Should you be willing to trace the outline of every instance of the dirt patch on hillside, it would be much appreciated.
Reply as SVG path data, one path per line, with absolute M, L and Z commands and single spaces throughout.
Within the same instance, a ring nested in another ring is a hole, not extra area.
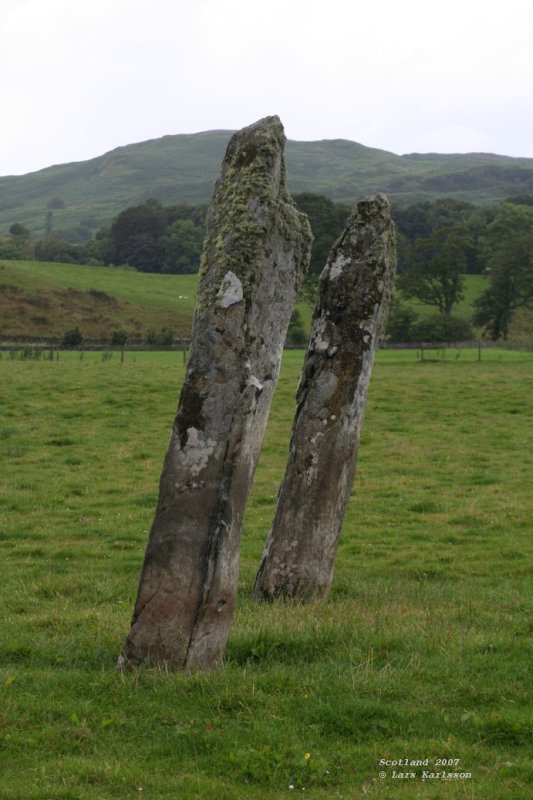
M 83 291 L 71 288 L 56 290 L 47 289 L 31 293 L 12 284 L 4 283 L 0 285 L 0 335 L 9 336 L 62 336 L 67 331 L 78 326 L 86 338 L 109 338 L 116 329 L 126 330 L 130 335 L 143 336 L 151 328 L 159 330 L 166 325 L 179 336 L 190 334 L 190 314 L 181 315 L 169 309 L 147 308 L 120 299 L 104 291 L 93 288 Z
M 118 300 L 105 292 L 93 289 L 86 291 L 70 289 L 55 291 L 46 291 L 36 294 L 30 294 L 16 286 L 8 284 L 0 284 L 0 332 L 6 335 L 24 333 L 30 335 L 61 335 L 66 330 L 76 325 L 80 325 L 87 336 L 106 337 L 116 328 L 121 326 L 125 320 L 129 320 L 129 327 L 135 327 L 132 319 L 134 306 Z

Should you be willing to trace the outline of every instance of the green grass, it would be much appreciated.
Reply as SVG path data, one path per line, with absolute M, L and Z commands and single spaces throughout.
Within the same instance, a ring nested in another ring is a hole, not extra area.
M 489 286 L 487 277 L 482 275 L 464 275 L 464 297 L 454 307 L 452 312 L 454 316 L 460 317 L 470 320 L 472 319 L 474 302 L 483 292 Z M 405 297 L 399 289 L 396 293 L 404 304 L 415 310 L 421 320 L 432 315 L 438 314 L 438 310 L 435 306 L 431 306 L 411 298 Z
M 0 265 L 0 335 L 59 336 L 78 325 L 84 336 L 90 338 L 109 338 L 115 329 L 126 330 L 133 337 L 144 337 L 148 330 L 168 327 L 179 337 L 190 337 L 193 311 L 198 279 L 198 275 L 162 275 L 137 272 L 128 269 L 59 264 L 42 262 L 1 260 Z M 453 312 L 458 316 L 471 319 L 474 301 L 487 286 L 487 279 L 479 275 L 465 275 L 465 296 Z M 525 310 L 518 313 L 511 327 L 510 339 L 530 340 L 533 330 L 533 313 Z M 403 297 L 403 302 L 412 307 L 421 319 L 435 313 L 437 309 Z M 297 306 L 306 332 L 311 327 L 312 309 L 308 303 L 300 302 Z
M 0 334 L 58 336 L 78 324 L 85 336 L 106 338 L 118 327 L 133 335 L 143 335 L 148 329 L 168 326 L 179 336 L 189 337 L 197 284 L 198 275 L 164 275 L 143 273 L 125 269 L 26 261 L 1 261 L 0 266 L 0 320 Z
M 28 261 L 0 260 L 0 335 L 60 336 L 75 326 L 79 326 L 84 336 L 92 338 L 109 338 L 114 329 L 123 329 L 132 336 L 143 337 L 150 328 L 168 327 L 179 337 L 190 337 L 193 311 L 199 275 L 165 275 L 139 272 L 127 269 Z M 301 302 L 299 306 L 305 326 L 310 327 L 311 310 L 307 304 Z
M 198 279 L 198 275 L 166 275 L 143 273 L 127 269 L 26 261 L 0 260 L 0 335 L 55 336 L 60 337 L 67 331 L 78 325 L 84 336 L 90 338 L 109 338 L 114 330 L 123 329 L 133 337 L 144 337 L 148 330 L 168 327 L 179 337 L 190 337 L 193 311 Z M 487 286 L 487 279 L 479 275 L 465 275 L 465 297 L 457 306 L 453 313 L 468 319 L 472 316 L 474 301 Z M 533 315 L 531 310 L 518 313 L 511 327 L 510 339 L 530 339 L 533 332 Z M 401 299 L 415 310 L 421 319 L 436 313 L 436 309 L 413 300 Z M 312 309 L 308 303 L 301 302 L 297 305 L 306 332 L 311 327 Z
M 307 606 L 251 603 L 250 591 L 272 517 L 286 456 L 301 353 L 287 352 L 245 521 L 238 607 L 223 667 L 215 673 L 186 676 L 146 670 L 120 676 L 114 668 L 129 625 L 141 563 L 156 500 L 159 475 L 183 375 L 179 353 L 127 353 L 125 363 L 93 353 L 61 355 L 59 361 L 26 361 L 2 355 L 0 552 L 2 559 L 0 659 L 0 797 L 4 800 L 119 800 L 123 798 L 253 800 L 301 796 L 316 798 L 528 798 L 532 774 L 530 694 L 531 639 L 530 606 L 533 353 L 490 350 L 479 364 L 475 351 L 447 352 L 444 360 L 418 362 L 416 351 L 380 352 L 373 374 L 353 496 L 346 518 L 331 599 Z M 473 773 L 470 779 L 426 781 L 379 778 L 380 758 L 460 758 L 460 770 Z

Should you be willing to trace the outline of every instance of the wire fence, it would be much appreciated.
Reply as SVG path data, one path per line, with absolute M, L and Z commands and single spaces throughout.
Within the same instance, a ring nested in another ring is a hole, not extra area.
M 76 346 L 66 346 L 60 337 L 36 337 L 19 335 L 0 337 L 0 358 L 2 351 L 12 358 L 43 360 L 57 360 L 61 352 L 79 353 L 81 359 L 85 352 L 101 352 L 104 361 L 117 352 L 122 363 L 127 353 L 146 352 L 171 352 L 182 353 L 182 361 L 186 363 L 191 342 L 188 338 L 176 339 L 170 344 L 150 344 L 140 340 L 129 340 L 123 345 L 110 343 L 109 339 L 84 339 L 82 343 Z M 416 360 L 425 361 L 459 359 L 464 351 L 474 351 L 468 354 L 481 362 L 484 351 L 503 350 L 533 352 L 533 339 L 492 342 L 488 340 L 478 340 L 462 342 L 406 342 L 402 343 L 382 342 L 381 349 L 385 351 L 412 351 Z M 284 349 L 306 351 L 307 344 L 288 345 Z

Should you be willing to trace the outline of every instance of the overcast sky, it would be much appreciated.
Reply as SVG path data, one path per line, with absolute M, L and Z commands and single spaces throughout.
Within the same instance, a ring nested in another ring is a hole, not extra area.
M 344 138 L 397 153 L 480 151 L 533 158 L 533 5 L 530 0 L 450 0 L 434 3 L 423 0 L 168 0 L 2 0 L 0 63 L 2 79 L 2 122 L 0 126 L 0 175 L 21 174 L 54 164 L 89 159 L 121 145 L 166 135 L 216 129 L 238 129 L 266 115 L 279 114 L 289 139 L 306 140 Z

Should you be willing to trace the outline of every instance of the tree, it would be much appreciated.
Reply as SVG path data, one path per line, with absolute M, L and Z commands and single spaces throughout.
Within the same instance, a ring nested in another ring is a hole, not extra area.
M 46 214 L 45 219 L 45 235 L 50 236 L 53 230 L 54 222 L 53 217 L 53 213 L 51 209 L 49 209 Z
M 95 234 L 93 239 L 85 245 L 85 249 L 90 259 L 98 261 L 107 266 L 113 263 L 114 253 L 114 246 L 110 227 L 101 227 Z
M 293 346 L 304 345 L 307 343 L 308 336 L 305 330 L 301 314 L 298 308 L 294 306 L 287 333 L 286 344 L 293 345 Z
M 129 207 L 115 218 L 111 226 L 111 236 L 113 243 L 113 263 L 120 265 L 125 264 L 133 266 L 142 271 L 151 272 L 161 272 L 162 250 L 160 240 L 167 226 L 166 212 L 162 205 L 154 200 L 149 200 L 143 204 L 136 206 Z
M 482 326 L 492 339 L 507 338 L 510 324 L 517 309 L 530 307 L 533 302 L 533 207 L 508 203 L 504 203 L 499 208 L 494 220 L 487 228 L 487 232 L 483 245 L 487 268 L 490 276 L 490 286 L 476 301 L 475 324 Z
M 404 207 L 394 207 L 393 218 L 398 230 L 411 245 L 419 238 L 430 236 L 433 231 L 438 228 L 447 228 L 466 223 L 476 211 L 476 207 L 471 203 L 453 198 L 444 198 L 434 201 L 426 201 L 417 203 Z
M 110 342 L 111 346 L 125 346 L 127 342 L 129 337 L 127 332 L 121 329 L 117 329 L 112 332 Z
M 14 260 L 25 260 L 33 258 L 33 245 L 30 240 L 12 236 L 9 238 L 0 237 L 0 258 Z
M 466 262 L 465 250 L 468 243 L 468 237 L 464 226 L 450 226 L 436 229 L 428 236 L 417 239 L 412 248 L 409 262 L 403 274 L 399 276 L 397 284 L 404 294 L 428 305 L 436 306 L 441 314 L 450 315 L 455 304 L 462 299 L 464 282 L 462 274 L 465 270 Z
M 308 192 L 293 195 L 297 208 L 308 216 L 314 238 L 312 246 L 309 274 L 317 277 L 322 271 L 326 263 L 330 249 L 335 241 L 340 235 L 344 229 L 346 220 L 350 213 L 350 207 L 335 202 L 324 196 Z
M 533 194 L 520 194 L 507 198 L 505 202 L 513 204 L 520 205 L 533 206 Z
M 80 247 L 53 236 L 49 236 L 36 242 L 34 250 L 34 258 L 39 261 L 65 263 L 83 263 L 83 257 Z
M 0 258 L 19 260 L 31 259 L 33 256 L 33 244 L 30 240 L 30 232 L 25 226 L 19 223 L 13 223 L 9 229 L 10 237 L 0 237 Z
M 9 230 L 9 234 L 14 238 L 19 241 L 28 239 L 30 235 L 29 230 L 23 225 L 19 223 L 15 223 L 10 226 Z
M 207 204 L 190 205 L 185 203 L 179 203 L 165 208 L 167 215 L 167 221 L 169 225 L 178 220 L 189 220 L 204 231 L 205 226 L 207 209 Z
M 150 199 L 140 205 L 128 207 L 114 219 L 110 229 L 102 228 L 95 236 L 98 241 L 96 251 L 105 264 L 129 265 L 146 272 L 187 273 L 194 273 L 198 271 L 203 240 L 206 209 L 205 205 L 196 205 L 178 204 L 171 206 L 164 206 L 156 200 Z
M 168 226 L 161 240 L 162 259 L 161 272 L 176 274 L 189 274 L 198 272 L 204 236 L 204 230 L 187 219 L 179 219 Z
M 48 209 L 65 209 L 66 205 L 63 199 L 57 196 L 54 196 L 48 201 L 47 206 Z
M 484 233 L 486 225 L 493 217 L 495 213 L 492 208 L 479 208 L 470 203 L 453 198 L 445 198 L 435 201 L 419 202 L 406 207 L 395 207 L 393 216 L 397 229 L 398 251 L 398 273 L 401 274 L 408 269 L 413 247 L 420 238 L 428 238 L 438 229 L 463 227 L 467 234 L 464 244 L 466 262 L 465 271 L 474 274 L 482 271 L 479 255 L 479 238 Z
M 175 334 L 171 329 L 164 325 L 158 332 L 153 328 L 149 329 L 146 335 L 146 343 L 152 346 L 156 345 L 167 346 L 171 346 L 174 342 L 175 338 Z

